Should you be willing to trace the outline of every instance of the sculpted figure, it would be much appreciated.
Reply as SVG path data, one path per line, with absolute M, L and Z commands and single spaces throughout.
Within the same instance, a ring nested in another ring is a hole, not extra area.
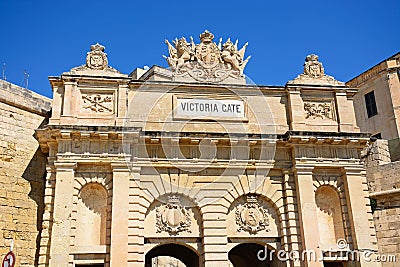
M 164 56 L 168 62 L 169 66 L 175 69 L 179 69 L 186 62 L 194 59 L 194 43 L 192 38 L 191 41 L 191 45 L 188 43 L 184 37 L 179 38 L 181 39 L 176 39 L 173 41 L 175 46 L 171 45 L 168 40 L 165 40 L 165 42 L 168 46 L 169 53 L 169 57 Z
M 245 60 L 243 60 L 246 48 L 248 44 L 247 42 L 238 52 L 237 47 L 237 40 L 235 44 L 233 44 L 229 38 L 223 45 L 223 48 L 221 56 L 223 60 L 231 65 L 232 69 L 238 70 L 242 74 L 243 71 L 247 63 L 250 58 L 250 56 Z
M 200 43 L 195 44 L 191 36 L 189 42 L 183 37 L 174 40 L 170 43 L 167 39 L 165 42 L 168 46 L 169 56 L 163 56 L 171 68 L 172 80 L 192 80 L 206 82 L 218 82 L 227 81 L 237 83 L 241 83 L 245 82 L 243 71 L 251 56 L 244 59 L 245 50 L 248 44 L 246 43 L 239 51 L 237 39 L 235 44 L 228 39 L 223 45 L 221 37 L 218 43 L 213 42 L 214 35 L 206 29 L 204 32 L 199 35 Z

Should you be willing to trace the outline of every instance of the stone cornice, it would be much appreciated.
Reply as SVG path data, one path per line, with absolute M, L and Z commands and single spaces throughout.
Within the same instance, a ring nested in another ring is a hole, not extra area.
M 300 140 L 311 139 L 338 139 L 342 140 L 346 139 L 353 140 L 369 140 L 372 134 L 366 133 L 338 132 L 326 132 L 304 131 L 288 131 L 283 134 L 275 134 L 271 133 L 267 134 L 228 133 L 215 133 L 193 132 L 172 132 L 150 131 L 144 131 L 139 127 L 109 126 L 86 126 L 64 125 L 47 125 L 45 128 L 36 130 L 41 133 L 48 132 L 63 134 L 82 133 L 87 132 L 95 134 L 135 134 L 145 138 L 191 138 L 200 139 L 204 138 L 219 139 L 231 139 L 262 140 L 279 140 L 284 141 L 302 139 Z
M 380 191 L 376 192 L 372 192 L 368 195 L 372 198 L 382 198 L 400 195 L 400 189 L 392 189 L 390 190 Z
M 326 85 L 314 85 L 294 84 L 286 84 L 285 87 L 286 91 L 290 93 L 299 93 L 302 91 L 309 91 L 328 92 L 343 93 L 350 97 L 354 96 L 357 92 L 357 90 L 353 88 L 349 88 L 348 86 L 344 86 Z
M 0 101 L 7 104 L 42 116 L 46 116 L 51 109 L 52 100 L 44 96 L 38 94 L 29 90 L 13 84 L 6 81 L 0 80 Z
M 373 79 L 379 75 L 387 69 L 387 65 L 386 62 L 382 62 L 356 77 L 347 82 L 346 83 L 347 86 L 355 88 L 359 87 L 361 85 L 369 80 Z
M 357 76 L 346 82 L 346 85 L 350 87 L 354 87 L 356 88 L 363 84 L 369 80 L 374 79 L 383 72 L 384 72 L 394 67 L 390 63 L 390 61 L 398 59 L 400 56 L 400 52 L 384 60 L 367 70 Z
M 137 88 L 145 88 L 152 91 L 157 90 L 163 90 L 167 89 L 182 90 L 188 89 L 193 90 L 206 91 L 210 91 L 214 92 L 223 90 L 226 91 L 227 89 L 236 91 L 245 92 L 250 94 L 253 92 L 257 93 L 259 90 L 265 93 L 277 93 L 282 94 L 285 90 L 285 86 L 277 86 L 257 85 L 245 84 L 247 85 L 235 84 L 227 84 L 199 83 L 178 82 L 172 81 L 144 81 L 132 80 L 129 84 L 131 90 L 137 90 Z

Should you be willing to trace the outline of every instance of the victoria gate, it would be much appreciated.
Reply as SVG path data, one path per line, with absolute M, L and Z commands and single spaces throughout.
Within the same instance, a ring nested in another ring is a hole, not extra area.
M 52 114 L 48 124 L 36 132 L 43 152 L 48 154 L 44 213 L 39 266 L 236 266 L 351 266 L 345 252 L 359 250 L 376 252 L 375 231 L 370 225 L 372 219 L 363 164 L 360 160 L 360 152 L 369 141 L 369 135 L 361 133 L 356 125 L 352 101 L 355 91 L 325 73 L 317 55 L 306 56 L 303 73 L 283 86 L 261 86 L 247 83 L 243 71 L 250 58 L 244 56 L 247 45 L 226 39 L 215 43 L 213 33 L 205 31 L 198 40 L 181 38 L 166 42 L 168 69 L 156 66 L 145 69 L 136 69 L 129 75 L 123 74 L 108 64 L 108 58 L 101 44 L 92 45 L 85 64 L 50 79 L 54 94 Z M 305 251 L 314 251 L 318 259 L 289 258 Z M 374 262 L 361 259 L 354 266 L 375 266 Z M 283 259 L 281 251 L 290 256 Z

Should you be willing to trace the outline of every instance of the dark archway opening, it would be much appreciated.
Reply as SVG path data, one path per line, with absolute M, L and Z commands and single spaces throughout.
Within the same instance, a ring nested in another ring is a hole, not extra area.
M 159 256 L 169 256 L 178 259 L 188 267 L 199 267 L 199 256 L 192 250 L 182 245 L 174 244 L 165 244 L 156 247 L 152 249 L 146 254 L 145 263 L 145 267 L 152 267 L 152 259 Z
M 271 267 L 273 266 L 271 262 L 270 251 L 263 246 L 259 244 L 253 243 L 246 243 L 238 245 L 231 249 L 228 255 L 230 261 L 234 267 L 249 267 L 247 266 L 256 267 Z

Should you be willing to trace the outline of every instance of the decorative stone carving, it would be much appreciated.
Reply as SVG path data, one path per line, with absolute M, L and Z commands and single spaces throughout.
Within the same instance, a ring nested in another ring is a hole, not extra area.
M 246 231 L 251 234 L 255 234 L 260 231 L 264 230 L 268 232 L 270 231 L 269 227 L 269 223 L 270 217 L 267 210 L 260 206 L 257 201 L 257 197 L 253 195 L 249 195 L 246 199 L 246 203 L 242 205 L 238 205 L 235 212 L 236 218 L 237 230 L 238 232 L 242 231 Z
M 171 234 L 176 234 L 183 231 L 190 232 L 191 221 L 192 213 L 181 205 L 180 200 L 178 196 L 169 196 L 167 203 L 161 206 L 156 209 L 156 223 L 157 233 L 163 232 L 163 231 L 167 232 Z
M 86 66 L 91 69 L 101 70 L 105 69 L 108 65 L 108 61 L 107 56 L 104 52 L 105 47 L 97 43 L 96 44 L 91 46 L 91 52 L 88 52 L 86 60 Z
M 112 113 L 113 111 L 113 98 L 111 94 L 106 95 L 96 94 L 83 94 L 82 97 L 83 103 L 82 105 L 83 109 L 88 109 L 93 112 L 100 113 Z
M 173 45 L 167 40 L 165 41 L 168 47 L 169 53 L 169 57 L 164 56 L 172 70 L 174 78 L 191 78 L 197 81 L 208 82 L 221 82 L 230 77 L 234 79 L 244 78 L 243 71 L 250 58 L 244 59 L 245 50 L 248 44 L 247 42 L 239 51 L 237 46 L 238 41 L 234 44 L 228 39 L 222 46 L 222 37 L 218 45 L 213 42 L 214 35 L 207 30 L 200 35 L 201 43 L 196 45 L 191 36 L 190 45 L 184 37 L 174 40 Z
M 322 78 L 324 75 L 324 69 L 321 62 L 318 61 L 318 56 L 314 54 L 313 54 L 306 56 L 306 61 L 304 65 L 304 73 L 313 78 Z
M 306 114 L 305 118 L 307 119 L 312 118 L 310 119 L 315 119 L 317 118 L 334 120 L 333 109 L 332 105 L 333 106 L 331 102 L 305 102 L 304 105 L 304 110 Z
M 71 71 L 79 71 L 94 70 L 98 70 L 117 73 L 121 73 L 120 72 L 108 65 L 108 60 L 107 55 L 104 51 L 105 49 L 106 48 L 98 43 L 94 44 L 96 45 L 91 45 L 91 51 L 87 53 L 86 61 L 86 65 L 84 65 L 71 69 Z
M 324 68 L 321 62 L 318 61 L 318 56 L 314 54 L 311 54 L 306 57 L 304 65 L 304 72 L 297 77 L 293 80 L 288 82 L 290 84 L 312 84 L 325 85 L 323 84 L 330 85 L 339 85 L 343 86 L 346 85 L 342 82 L 338 81 L 333 77 L 325 74 L 324 72 Z

